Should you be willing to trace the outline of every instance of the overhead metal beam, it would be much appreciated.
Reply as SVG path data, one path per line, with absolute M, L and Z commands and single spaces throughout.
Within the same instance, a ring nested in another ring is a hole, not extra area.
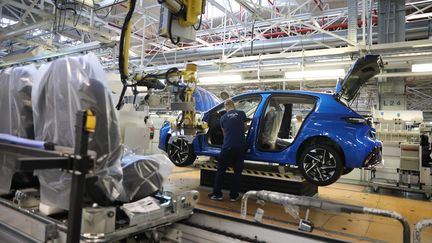
M 30 31 L 36 29 L 45 27 L 47 25 L 52 24 L 52 21 L 50 20 L 43 20 L 43 21 L 28 25 L 19 29 L 15 30 L 8 28 L 0 32 L 0 41 L 13 37 L 21 35 L 28 31 Z
M 101 48 L 106 48 L 113 47 L 113 45 L 104 45 L 98 42 L 91 42 L 72 47 L 62 48 L 63 49 L 58 49 L 55 53 L 38 55 L 34 57 L 28 58 L 23 60 L 19 60 L 11 62 L 0 64 L 0 68 L 9 66 L 17 64 L 35 61 L 42 60 L 50 58 L 64 56 L 85 51 L 88 51 Z
M 348 36 L 347 38 L 351 41 L 357 43 L 357 29 L 358 25 L 357 21 L 358 11 L 358 1 L 356 0 L 348 0 Z
M 26 10 L 22 16 L 20 16 L 20 18 L 19 22 L 15 25 L 14 26 L 18 27 L 22 25 L 27 17 L 31 12 L 31 8 L 32 10 L 35 6 L 39 1 L 40 0 L 33 0 L 33 1 L 30 6 L 28 6 Z
M 19 42 L 25 44 L 32 46 L 38 46 L 50 51 L 55 51 L 58 49 L 54 46 L 49 44 L 38 42 L 39 41 L 28 40 L 21 38 L 17 38 L 15 37 L 14 39 Z

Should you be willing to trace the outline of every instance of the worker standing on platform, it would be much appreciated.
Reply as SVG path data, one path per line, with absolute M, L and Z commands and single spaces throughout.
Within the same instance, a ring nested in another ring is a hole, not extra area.
M 246 121 L 246 116 L 245 112 L 235 109 L 234 102 L 229 99 L 224 102 L 226 113 L 220 118 L 220 123 L 224 137 L 222 148 L 218 160 L 217 172 L 213 192 L 209 194 L 209 198 L 213 200 L 223 200 L 222 188 L 224 175 L 229 165 L 232 165 L 234 170 L 233 184 L 231 185 L 230 198 L 232 202 L 239 200 L 241 197 L 239 193 L 241 176 L 244 164 L 244 156 L 246 143 L 245 139 Z

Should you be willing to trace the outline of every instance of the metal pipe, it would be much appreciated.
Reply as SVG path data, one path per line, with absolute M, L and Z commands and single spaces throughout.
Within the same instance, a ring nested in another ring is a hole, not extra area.
M 416 243 L 421 243 L 421 231 L 424 227 L 428 227 L 432 226 L 432 219 L 424 219 L 415 224 L 415 228 L 413 234 L 413 242 Z
M 204 57 L 208 59 L 211 58 L 219 59 L 224 50 L 223 45 L 214 45 L 214 46 L 191 49 L 179 50 L 175 52 L 168 53 L 162 54 L 155 54 L 153 61 L 154 66 L 165 62 L 165 58 L 171 61 L 176 58 L 177 62 L 202 60 Z M 262 40 L 254 40 L 254 47 L 253 51 L 254 55 L 265 52 L 282 52 L 286 48 L 290 46 L 294 43 L 299 42 L 302 36 L 291 36 L 287 37 Z M 336 38 L 320 33 L 309 35 L 307 40 L 302 41 L 303 45 L 291 50 L 297 50 L 323 47 L 314 43 L 314 41 L 320 41 L 333 46 L 344 45 L 343 41 L 338 41 Z M 431 24 L 427 21 L 415 21 L 417 22 L 407 23 L 406 29 L 407 33 L 407 39 L 422 39 L 427 38 L 427 30 Z M 250 46 L 239 42 L 238 43 L 234 43 L 230 46 L 233 50 L 242 47 L 242 51 L 248 52 L 251 51 Z M 333 33 L 343 36 L 347 36 L 347 30 L 340 30 Z M 376 41 L 377 30 L 372 35 Z M 358 36 L 362 36 L 362 30 L 358 30 Z M 234 54 L 241 56 L 241 52 Z M 376 30 L 376 26 L 372 28 Z M 135 59 L 132 57 L 131 61 Z
M 303 196 L 298 196 L 294 195 L 262 190 L 263 191 L 249 191 L 244 194 L 242 199 L 241 210 L 241 214 L 242 218 L 246 218 L 247 212 L 247 201 L 250 196 L 254 196 L 259 200 L 267 201 L 278 204 L 285 205 L 290 205 L 316 208 L 328 211 L 347 213 L 368 214 L 376 215 L 385 217 L 389 217 L 398 220 L 402 224 L 403 228 L 403 243 L 410 243 L 410 229 L 408 221 L 400 214 L 396 212 L 392 211 L 378 209 L 337 203 L 324 201 L 319 199 Z

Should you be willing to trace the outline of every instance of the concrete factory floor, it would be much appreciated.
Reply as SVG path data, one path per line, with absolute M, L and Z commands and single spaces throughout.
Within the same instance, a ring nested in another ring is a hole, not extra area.
M 392 219 L 372 215 L 325 212 L 320 210 L 311 209 L 309 218 L 313 223 L 315 227 L 313 233 L 352 242 L 402 242 L 402 225 L 397 221 Z M 319 198 L 335 202 L 390 210 L 398 212 L 404 216 L 409 222 L 412 230 L 415 223 L 425 218 L 432 218 L 432 202 L 421 200 L 416 200 L 386 195 L 371 193 L 363 186 L 335 183 L 334 185 L 319 188 Z M 187 190 L 195 189 L 200 192 L 200 197 L 198 207 L 204 209 L 224 214 L 240 217 L 240 202 L 231 203 L 227 198 L 229 193 L 225 192 L 225 201 L 219 202 L 210 200 L 206 197 L 211 188 L 199 187 L 200 172 L 198 168 L 190 167 L 182 168 L 176 167 L 172 174 L 166 182 L 165 190 L 176 192 Z M 258 206 L 265 210 L 263 221 L 264 224 L 271 224 L 287 228 L 297 229 L 298 221 L 284 211 L 283 206 L 267 203 L 263 206 Z M 248 219 L 252 220 L 258 205 L 253 200 L 249 200 L 248 207 Z M 424 228 L 422 235 L 422 242 L 432 242 L 432 228 Z M 304 217 L 306 210 L 300 209 L 300 217 Z

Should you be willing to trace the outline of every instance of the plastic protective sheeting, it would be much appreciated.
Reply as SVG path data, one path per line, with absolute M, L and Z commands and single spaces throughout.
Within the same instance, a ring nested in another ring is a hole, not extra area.
M 131 153 L 126 153 L 122 160 L 123 172 L 123 184 L 128 201 L 134 201 L 146 197 L 155 193 L 161 189 L 164 181 L 164 180 L 171 172 L 174 166 L 167 156 L 163 155 L 164 154 L 148 155 L 144 156 Z
M 261 135 L 261 142 L 263 146 L 267 149 L 275 149 L 276 142 L 281 125 L 283 117 L 284 109 L 278 104 L 273 104 L 271 103 L 267 110 L 264 121 L 264 124 L 263 129 Z
M 202 88 L 198 87 L 194 90 L 193 97 L 195 100 L 195 107 L 196 111 L 200 112 L 204 112 L 208 110 L 221 103 L 221 100 L 212 93 Z
M 96 152 L 97 158 L 94 166 L 96 178 L 87 180 L 87 187 L 96 190 L 89 190 L 89 195 L 94 202 L 118 200 L 122 201 L 126 199 L 121 181 L 122 177 L 121 159 L 123 151 L 120 141 L 120 134 L 116 112 L 111 98 L 110 91 L 105 84 L 106 80 L 105 72 L 94 54 L 89 54 L 81 57 L 68 57 L 59 59 L 42 67 L 43 75 L 39 84 L 33 88 L 32 100 L 35 135 L 36 139 L 74 148 L 76 114 L 78 110 L 90 109 L 94 111 L 97 118 L 95 131 L 90 137 L 88 149 Z M 57 170 L 44 170 L 35 172 L 39 179 L 41 186 L 41 199 L 43 203 L 63 209 L 68 209 L 71 180 L 71 175 Z
M 33 121 L 31 105 L 31 95 L 33 83 L 37 83 L 39 79 L 39 73 L 34 65 L 28 65 L 28 66 L 9 68 L 3 69 L 0 73 L 0 110 L 2 113 L 2 118 L 0 124 L 0 133 L 8 134 L 19 137 L 32 139 L 34 138 Z M 16 172 L 13 165 L 14 159 L 9 156 L 4 155 L 0 155 L 0 193 L 6 193 L 10 191 L 13 176 Z

